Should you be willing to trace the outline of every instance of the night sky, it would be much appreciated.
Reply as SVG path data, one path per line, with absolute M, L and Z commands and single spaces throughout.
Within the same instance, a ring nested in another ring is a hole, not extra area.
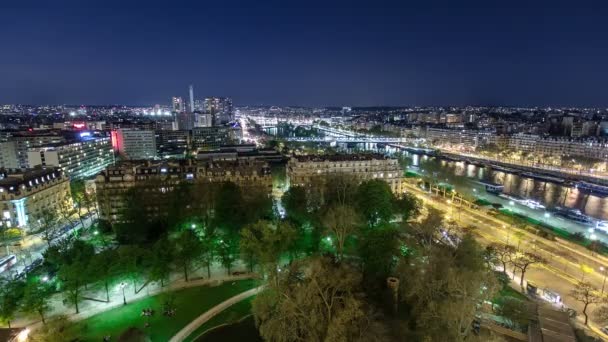
M 195 97 L 214 96 L 232 96 L 236 105 L 260 104 L 317 106 L 422 105 L 503 105 L 608 106 L 608 1 L 602 1 L 437 1 L 344 1 L 202 1 L 81 1 L 70 3 L 63 1 L 1 1 L 0 8 L 0 103 L 55 104 L 168 104 L 172 95 L 186 96 L 188 84 L 195 84 Z

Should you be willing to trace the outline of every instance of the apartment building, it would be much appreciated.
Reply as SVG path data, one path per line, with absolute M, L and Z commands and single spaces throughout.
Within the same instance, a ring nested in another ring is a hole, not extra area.
M 0 209 L 2 213 L 0 224 L 5 227 L 22 227 L 35 228 L 37 221 L 45 210 L 58 212 L 65 201 L 71 200 L 69 179 L 60 168 L 50 167 L 37 167 L 32 169 L 18 170 L 0 169 Z
M 378 179 L 386 181 L 389 185 L 394 193 L 403 193 L 402 175 L 402 171 L 396 159 L 392 159 L 379 154 L 339 154 L 337 155 L 316 155 L 294 156 L 288 161 L 287 170 L 287 175 L 291 185 L 303 186 L 309 184 L 313 178 L 321 176 L 327 176 L 343 174 L 351 175 L 361 180 Z
M 490 142 L 494 134 L 490 131 L 467 130 L 461 129 L 456 130 L 452 129 L 432 128 L 428 127 L 426 131 L 426 137 L 427 141 L 434 145 L 450 144 L 451 145 L 459 145 L 464 148 L 473 150 L 479 146 L 481 146 Z
M 126 160 L 149 159 L 153 159 L 157 157 L 156 140 L 155 132 L 152 130 L 119 129 L 112 132 L 112 144 L 115 150 L 121 158 Z
M 96 180 L 97 197 L 100 209 L 100 218 L 113 222 L 119 222 L 125 207 L 124 196 L 127 191 L 137 185 L 159 194 L 169 193 L 177 185 L 183 182 L 198 183 L 221 182 L 232 182 L 244 188 L 251 187 L 262 187 L 270 192 L 272 188 L 272 179 L 269 165 L 263 161 L 247 159 L 238 159 L 227 161 L 206 161 L 183 160 L 155 161 L 124 161 L 116 165 L 107 168 L 97 175 Z M 167 208 L 160 206 L 156 210 L 160 213 L 165 212 Z
M 54 144 L 61 143 L 66 141 L 65 137 L 56 131 L 35 132 L 24 131 L 20 132 L 10 132 L 2 143 L 0 141 L 0 167 L 12 169 L 28 167 L 28 156 L 27 152 L 31 148 L 43 146 L 50 144 Z
M 577 157 L 575 156 L 608 160 L 608 139 L 604 139 L 599 137 L 579 138 L 559 137 L 541 137 L 536 135 L 516 134 L 509 137 L 509 148 L 533 153 L 539 156 L 547 155 L 559 157 L 570 156 Z
M 100 136 L 91 136 L 89 132 L 82 132 L 79 140 L 73 140 L 69 142 L 49 145 L 37 148 L 32 148 L 28 150 L 28 163 L 31 168 L 38 165 L 45 166 L 55 166 L 61 168 L 64 173 L 72 179 L 84 179 L 95 175 L 114 162 L 114 155 L 110 137 Z

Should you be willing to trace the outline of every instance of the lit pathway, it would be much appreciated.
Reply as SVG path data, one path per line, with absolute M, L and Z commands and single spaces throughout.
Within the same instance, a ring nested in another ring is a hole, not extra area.
M 263 285 L 256 288 L 248 290 L 228 299 L 212 308 L 201 315 L 194 320 L 176 334 L 171 338 L 170 342 L 180 342 L 192 334 L 196 329 L 221 312 L 227 308 L 241 301 L 258 293 L 266 286 Z

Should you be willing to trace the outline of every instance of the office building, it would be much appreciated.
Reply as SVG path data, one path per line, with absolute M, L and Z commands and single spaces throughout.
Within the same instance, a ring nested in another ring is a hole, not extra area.
M 155 132 L 151 130 L 142 130 L 120 129 L 112 132 L 112 143 L 115 150 L 120 157 L 125 160 L 144 159 L 152 159 L 157 157 L 156 141 Z
M 194 96 L 193 85 L 190 85 L 189 88 L 189 111 L 190 113 L 194 113 L 195 109 L 194 100 Z
M 172 100 L 172 108 L 173 112 L 175 112 L 180 113 L 184 111 L 184 103 L 183 98 L 179 97 L 173 97 Z
M 209 97 L 205 99 L 204 108 L 205 106 L 205 112 L 211 114 L 213 118 L 213 125 L 220 125 L 228 123 L 234 120 L 234 114 L 232 102 L 232 98 L 222 97 Z
M 355 177 L 360 180 L 380 179 L 386 181 L 394 193 L 399 194 L 403 192 L 402 175 L 402 171 L 396 159 L 389 158 L 378 154 L 340 154 L 336 155 L 310 155 L 294 156 L 288 161 L 287 168 L 287 175 L 291 185 L 304 186 L 310 184 L 314 177 L 324 177 L 342 174 Z
M 230 127 L 222 126 L 216 126 L 214 127 L 197 127 L 192 130 L 192 148 L 196 150 L 202 149 L 205 150 L 216 149 L 223 145 L 228 145 L 233 143 L 234 141 L 232 133 Z
M 33 230 L 37 228 L 37 221 L 45 211 L 56 212 L 60 216 L 58 211 L 65 202 L 71 200 L 69 178 L 58 168 L 37 167 L 32 169 L 22 170 L 14 170 L 0 169 L 0 209 L 2 213 L 0 225 L 4 227 L 26 227 Z
M 83 136 L 78 140 L 72 140 L 68 142 L 43 146 L 45 147 L 32 148 L 28 150 L 28 163 L 30 167 L 34 167 L 38 165 L 47 166 L 58 166 L 68 176 L 72 179 L 84 179 L 94 176 L 106 167 L 114 162 L 114 155 L 110 137 L 100 136 L 91 136 L 89 132 L 82 132 Z
M 181 159 L 185 158 L 190 147 L 190 131 L 184 130 L 175 130 L 173 131 L 156 131 L 156 145 L 158 157 L 162 159 L 173 158 Z
M 108 167 L 96 177 L 97 196 L 100 212 L 100 218 L 112 222 L 120 222 L 126 205 L 124 196 L 128 190 L 136 186 L 142 187 L 142 191 L 150 191 L 151 195 L 161 197 L 156 206 L 148 210 L 150 216 L 166 216 L 170 202 L 163 201 L 162 197 L 169 193 L 178 184 L 185 182 L 200 184 L 215 182 L 232 182 L 243 188 L 257 187 L 270 193 L 272 186 L 272 180 L 270 168 L 266 162 L 253 160 L 213 161 L 175 160 L 167 161 L 124 161 L 115 166 Z
M 209 127 L 213 126 L 213 118 L 212 114 L 208 113 L 195 113 L 194 118 L 194 127 Z
M 22 132 L 13 132 L 7 136 L 4 142 L 0 142 L 0 167 L 12 169 L 28 167 L 28 149 L 47 145 L 52 144 L 61 143 L 66 141 L 65 137 L 58 132 L 54 131 L 32 132 L 24 131 Z

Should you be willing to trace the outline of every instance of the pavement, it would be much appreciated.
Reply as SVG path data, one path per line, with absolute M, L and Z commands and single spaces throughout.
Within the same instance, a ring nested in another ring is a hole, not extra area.
M 474 235 L 483 246 L 494 242 L 507 243 L 515 246 L 519 246 L 520 250 L 534 252 L 548 259 L 547 265 L 533 265 L 529 267 L 525 275 L 525 280 L 529 280 L 542 288 L 548 288 L 560 294 L 565 307 L 571 308 L 580 313 L 576 318 L 581 322 L 583 305 L 569 296 L 570 292 L 579 281 L 584 280 L 589 282 L 599 290 L 602 286 L 606 275 L 599 273 L 599 266 L 608 266 L 608 258 L 596 254 L 582 247 L 564 240 L 550 241 L 528 232 L 514 228 L 502 221 L 481 211 L 442 202 L 437 200 L 433 196 L 410 184 L 406 184 L 407 188 L 422 198 L 425 204 L 448 213 L 452 213 L 452 217 L 459 225 L 464 227 L 471 226 L 476 227 L 473 231 Z M 590 315 L 590 329 L 607 340 L 608 336 L 599 331 L 600 326 Z M 592 312 L 599 306 L 589 306 L 588 313 Z M 588 269 L 598 270 L 587 274 Z M 608 284 L 605 294 L 608 300 Z M 515 276 L 517 283 L 519 285 L 519 277 Z
M 258 274 L 252 273 L 246 273 L 246 265 L 239 262 L 233 268 L 233 274 L 238 273 L 240 275 L 227 275 L 225 269 L 218 264 L 214 264 L 211 270 L 211 278 L 207 277 L 207 269 L 203 267 L 193 270 L 189 276 L 190 280 L 186 283 L 181 272 L 174 272 L 161 288 L 160 282 L 151 282 L 147 284 L 140 282 L 136 284 L 137 293 L 132 281 L 126 280 L 113 283 L 110 287 L 110 302 L 105 302 L 106 296 L 103 286 L 92 286 L 82 289 L 81 301 L 79 303 L 79 311 L 77 315 L 73 306 L 65 304 L 63 294 L 59 293 L 52 296 L 49 302 L 50 309 L 46 315 L 48 317 L 55 317 L 59 315 L 65 315 L 72 321 L 79 321 L 123 305 L 123 293 L 121 283 L 124 283 L 124 294 L 127 303 L 165 292 L 206 285 L 218 285 L 224 282 L 238 280 L 256 278 Z M 35 328 L 39 327 L 42 323 L 37 315 L 20 315 L 12 322 L 12 326 Z
M 38 259 L 42 258 L 44 253 L 48 247 L 48 244 L 41 238 L 41 234 L 32 234 L 27 236 L 20 240 L 18 246 L 10 246 L 8 252 L 17 256 L 17 263 L 8 271 L 3 272 L 0 276 L 14 276 L 24 271 L 24 269 Z M 62 234 L 52 241 L 56 241 L 62 239 L 76 231 L 83 228 L 80 220 L 76 219 L 74 227 L 70 229 L 66 229 Z M 90 227 L 97 216 L 91 215 L 84 219 L 83 218 L 84 227 Z M 0 251 L 2 253 L 0 256 L 5 256 L 7 252 L 6 248 L 1 248 Z

